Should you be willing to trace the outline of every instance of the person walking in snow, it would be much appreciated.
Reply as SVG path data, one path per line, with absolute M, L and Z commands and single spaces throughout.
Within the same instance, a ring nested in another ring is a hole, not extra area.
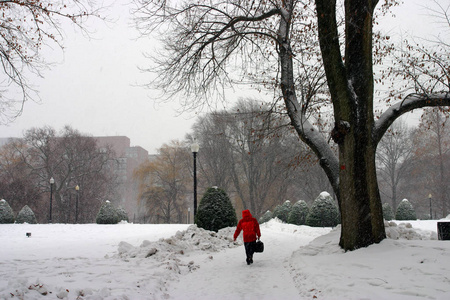
M 256 240 L 260 238 L 261 235 L 258 221 L 252 216 L 249 210 L 242 210 L 242 219 L 238 223 L 236 230 L 234 234 L 234 242 L 239 235 L 242 230 L 243 232 L 243 236 L 244 244 L 246 255 L 246 261 L 248 266 L 253 263 L 254 246 L 256 245 Z

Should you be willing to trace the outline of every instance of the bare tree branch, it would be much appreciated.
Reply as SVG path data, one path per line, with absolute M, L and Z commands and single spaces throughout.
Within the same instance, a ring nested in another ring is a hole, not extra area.
M 48 0 L 0 0 L 0 54 L 1 70 L 4 76 L 0 82 L 1 91 L 0 96 L 0 124 L 7 124 L 20 115 L 27 100 L 38 100 L 38 94 L 36 88 L 31 85 L 25 72 L 29 71 L 41 77 L 41 71 L 49 65 L 41 55 L 41 49 L 48 44 L 55 44 L 62 49 L 62 23 L 67 20 L 84 32 L 87 32 L 83 24 L 84 20 L 89 17 L 99 17 L 100 8 L 96 8 L 95 2 L 90 0 L 74 0 L 70 1 L 60 0 L 56 1 Z M 17 87 L 21 98 L 17 101 L 17 96 L 12 95 Z

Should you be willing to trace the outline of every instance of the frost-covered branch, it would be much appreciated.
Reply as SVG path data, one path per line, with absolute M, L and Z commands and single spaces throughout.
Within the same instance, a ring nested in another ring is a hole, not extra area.
M 375 123 L 373 134 L 373 138 L 376 144 L 378 143 L 386 131 L 395 120 L 399 117 L 405 113 L 413 110 L 419 108 L 441 106 L 450 106 L 450 93 L 438 93 L 429 95 L 421 94 L 411 94 L 407 96 L 404 100 L 397 103 L 385 111 Z

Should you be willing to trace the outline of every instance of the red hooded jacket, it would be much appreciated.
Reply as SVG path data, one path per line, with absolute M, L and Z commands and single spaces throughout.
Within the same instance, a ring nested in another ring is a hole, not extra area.
M 255 218 L 253 218 L 249 210 L 246 210 L 242 211 L 242 218 L 238 223 L 236 230 L 234 234 L 234 241 L 238 237 L 241 231 L 242 229 L 243 231 L 243 238 L 244 242 L 251 242 L 256 241 L 257 237 L 259 238 L 261 236 L 259 224 Z

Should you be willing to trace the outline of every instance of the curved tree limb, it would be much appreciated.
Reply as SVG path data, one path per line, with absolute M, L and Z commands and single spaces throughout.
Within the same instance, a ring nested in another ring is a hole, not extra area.
M 413 110 L 419 108 L 441 106 L 450 106 L 450 93 L 438 93 L 429 95 L 423 94 L 411 94 L 406 97 L 403 101 L 397 103 L 384 112 L 380 117 L 375 123 L 372 137 L 376 145 L 380 141 L 386 131 L 395 120 L 399 117 L 405 113 Z

